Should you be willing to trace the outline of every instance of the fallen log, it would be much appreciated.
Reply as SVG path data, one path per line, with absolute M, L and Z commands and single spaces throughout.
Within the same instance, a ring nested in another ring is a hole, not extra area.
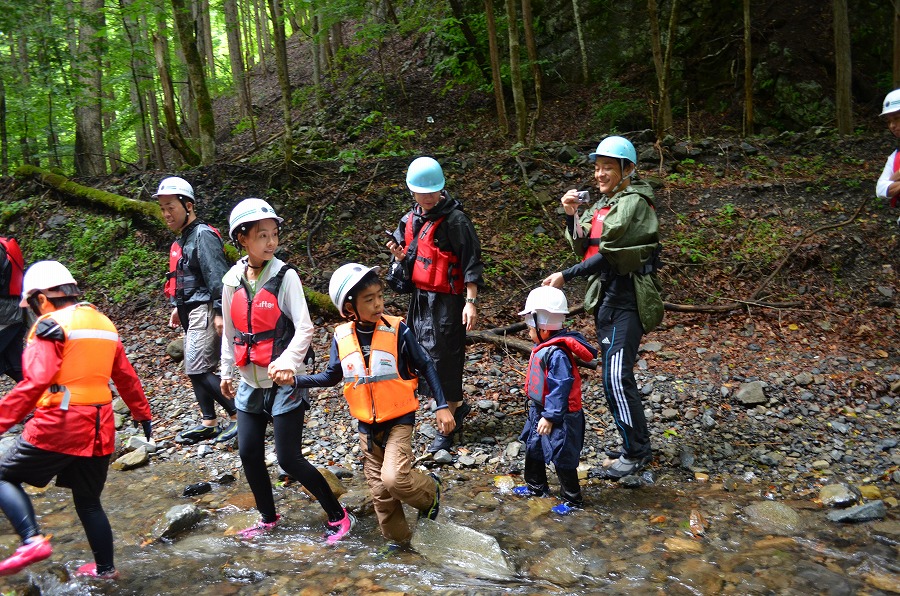
M 162 215 L 157 202 L 142 201 L 133 199 L 94 188 L 81 185 L 71 181 L 64 176 L 33 166 L 25 165 L 18 168 L 14 174 L 18 177 L 32 177 L 42 184 L 53 188 L 67 196 L 103 206 L 116 212 L 144 217 L 158 224 L 162 224 Z

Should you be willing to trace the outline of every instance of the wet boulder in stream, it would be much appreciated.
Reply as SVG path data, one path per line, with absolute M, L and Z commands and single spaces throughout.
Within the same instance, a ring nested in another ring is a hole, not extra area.
M 500 580 L 506 580 L 514 577 L 515 573 L 503 554 L 495 538 L 463 526 L 447 522 L 439 522 L 424 518 L 419 521 L 411 542 L 412 547 L 427 559 L 437 564 L 459 569 L 475 577 Z
M 153 535 L 161 539 L 173 539 L 179 534 L 191 528 L 207 516 L 207 512 L 194 504 L 186 504 L 174 506 L 166 513 L 165 518 L 159 522 L 154 530 Z

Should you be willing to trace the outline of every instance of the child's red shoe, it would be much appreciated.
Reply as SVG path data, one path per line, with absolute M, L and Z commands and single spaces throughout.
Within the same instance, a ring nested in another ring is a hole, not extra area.
M 351 531 L 355 524 L 355 518 L 348 512 L 344 509 L 344 516 L 341 520 L 334 522 L 327 522 L 326 527 L 326 543 L 330 545 L 339 541 L 347 535 Z
M 48 558 L 52 553 L 52 548 L 48 538 L 41 536 L 17 548 L 13 555 L 0 562 L 0 576 L 12 575 L 32 564 Z
M 107 580 L 117 580 L 119 577 L 119 572 L 115 569 L 102 573 L 98 573 L 97 570 L 96 563 L 88 563 L 78 568 L 75 575 L 78 577 L 90 577 Z

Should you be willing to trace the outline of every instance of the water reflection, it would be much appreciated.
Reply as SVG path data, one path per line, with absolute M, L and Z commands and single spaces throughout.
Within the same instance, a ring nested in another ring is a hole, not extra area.
M 552 499 L 522 499 L 497 488 L 493 475 L 444 471 L 445 494 L 440 518 L 495 536 L 517 575 L 509 581 L 485 580 L 433 562 L 411 549 L 385 553 L 372 511 L 364 512 L 350 539 L 327 549 L 321 539 L 324 521 L 320 510 L 295 485 L 278 490 L 278 507 L 286 521 L 272 534 L 251 543 L 241 543 L 229 534 L 257 519 L 245 482 L 213 486 L 213 492 L 190 499 L 179 497 L 185 486 L 201 480 L 176 463 L 160 462 L 140 470 L 111 473 L 103 499 L 116 535 L 116 562 L 122 577 L 117 583 L 68 579 L 68 575 L 91 555 L 67 491 L 51 488 L 36 492 L 34 500 L 44 530 L 53 534 L 54 556 L 16 576 L 0 579 L 3 593 L 82 594 L 303 594 L 396 592 L 458 594 L 631 594 L 655 592 L 670 594 L 732 594 L 887 593 L 900 587 L 900 523 L 891 515 L 884 521 L 858 525 L 835 525 L 808 499 L 789 503 L 801 518 L 800 531 L 778 536 L 749 522 L 743 507 L 764 498 L 760 487 L 739 481 L 730 493 L 717 484 L 688 484 L 660 479 L 656 485 L 632 490 L 604 483 L 587 486 L 588 509 L 563 518 L 549 512 Z M 146 538 L 171 506 L 194 501 L 212 513 L 190 533 L 173 542 L 146 542 Z M 366 488 L 361 476 L 349 482 L 348 501 L 361 500 Z M 16 547 L 17 539 L 8 523 L 0 542 L 4 553 Z M 699 537 L 691 524 L 691 511 L 701 514 L 707 524 Z

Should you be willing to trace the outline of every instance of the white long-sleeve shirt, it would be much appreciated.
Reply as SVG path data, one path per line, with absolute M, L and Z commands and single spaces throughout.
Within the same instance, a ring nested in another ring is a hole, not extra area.
M 279 307 L 284 314 L 291 319 L 295 328 L 294 335 L 282 354 L 273 361 L 277 370 L 293 370 L 295 374 L 305 374 L 304 358 L 312 341 L 314 330 L 300 279 L 296 271 L 288 270 L 285 275 L 277 297 Z M 246 255 L 224 275 L 223 280 L 222 304 L 224 324 L 222 340 L 220 377 L 226 381 L 234 378 L 235 359 L 233 345 L 235 330 L 231 316 L 231 305 L 234 294 L 246 270 L 247 260 Z M 267 368 L 251 363 L 239 368 L 241 379 L 253 387 L 268 388 L 274 383 L 268 376 Z M 258 291 L 285 266 L 284 262 L 274 257 L 261 272 L 258 279 L 250 283 L 250 287 L 254 289 L 254 294 Z
M 892 184 L 891 177 L 894 172 L 894 161 L 899 150 L 894 150 L 888 158 L 882 173 L 876 184 L 876 196 L 888 199 L 892 198 L 888 193 L 888 187 Z

